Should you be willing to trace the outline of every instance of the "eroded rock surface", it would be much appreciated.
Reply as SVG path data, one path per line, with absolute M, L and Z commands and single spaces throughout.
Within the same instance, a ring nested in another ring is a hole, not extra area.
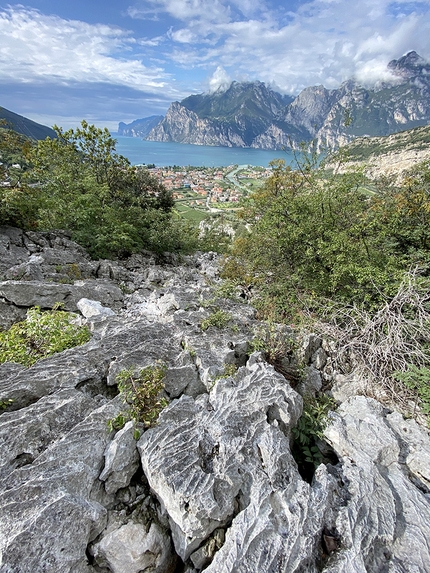
M 427 572 L 430 561 L 430 445 L 427 432 L 417 424 L 383 408 L 377 401 L 354 395 L 346 379 L 337 395 L 346 396 L 326 428 L 325 460 L 306 482 L 291 452 L 292 431 L 302 411 L 302 394 L 317 392 L 329 382 L 341 383 L 330 356 L 330 345 L 312 334 L 304 340 L 296 357 L 289 353 L 281 362 L 289 381 L 264 361 L 264 354 L 252 353 L 250 343 L 258 326 L 252 306 L 217 296 L 217 260 L 214 254 L 199 254 L 179 261 L 171 256 L 158 265 L 151 254 L 143 253 L 120 262 L 94 261 L 64 233 L 24 233 L 18 229 L 0 228 L 1 322 L 3 328 L 25 317 L 26 309 L 35 303 L 47 309 L 62 296 L 68 310 L 81 311 L 80 322 L 89 326 L 93 337 L 85 344 L 40 361 L 29 368 L 10 363 L 0 364 L 0 401 L 13 400 L 0 416 L 0 573 L 137 573 L 141 571 L 200 573 L 314 573 Z M 141 369 L 159 362 L 166 364 L 165 397 L 169 402 L 154 429 L 139 428 L 139 441 L 132 421 L 118 432 L 108 430 L 108 423 L 126 408 L 117 390 L 117 375 L 125 368 Z M 220 308 L 229 314 L 224 328 L 200 326 Z M 291 388 L 298 365 L 308 367 L 296 389 Z M 280 329 L 282 337 L 294 336 L 289 329 Z

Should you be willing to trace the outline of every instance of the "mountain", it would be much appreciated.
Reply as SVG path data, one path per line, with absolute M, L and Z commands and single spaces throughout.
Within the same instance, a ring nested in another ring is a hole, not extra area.
M 208 94 L 191 95 L 180 102 L 173 102 L 165 116 L 149 133 L 145 139 L 155 141 L 171 141 L 204 145 L 217 145 L 233 147 L 249 147 L 266 149 L 297 148 L 303 142 L 315 141 L 318 148 L 333 148 L 345 144 L 360 136 L 383 136 L 430 123 L 430 64 L 413 51 L 399 59 L 391 61 L 387 66 L 393 76 L 392 82 L 379 82 L 375 88 L 367 88 L 352 80 L 345 81 L 339 88 L 330 90 L 321 85 L 306 88 L 296 97 L 281 95 L 260 82 L 233 82 L 227 90 L 221 90 Z
M 120 122 L 118 126 L 118 135 L 144 138 L 148 135 L 152 128 L 158 124 L 164 117 L 160 115 L 154 115 L 148 117 L 136 120 L 129 124 L 125 124 L 124 122 Z
M 226 91 L 220 89 L 213 93 L 207 94 L 192 95 L 179 102 L 172 103 L 164 119 L 155 127 L 150 132 L 146 139 L 156 141 L 173 141 L 203 145 L 219 145 L 233 147 L 251 147 L 256 137 L 270 127 L 274 120 L 293 99 L 291 96 L 284 96 L 274 91 L 261 82 L 233 82 Z
M 0 128 L 10 128 L 15 131 L 32 139 L 38 140 L 42 140 L 47 137 L 56 138 L 56 134 L 55 131 L 48 127 L 33 121 L 23 116 L 17 114 L 2 107 L 0 107 L 0 120 L 5 120 L 6 124 L 4 125 L 0 124 Z

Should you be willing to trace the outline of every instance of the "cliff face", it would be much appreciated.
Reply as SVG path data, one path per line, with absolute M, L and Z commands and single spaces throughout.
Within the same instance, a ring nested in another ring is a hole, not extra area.
M 129 124 L 125 124 L 124 122 L 120 122 L 118 126 L 118 135 L 144 138 L 148 135 L 152 128 L 158 124 L 164 117 L 160 115 L 156 115 L 145 118 L 136 120 Z
M 295 99 L 280 95 L 259 82 L 240 84 L 234 81 L 227 91 L 191 96 L 179 103 L 172 104 L 164 119 L 150 131 L 147 139 L 157 141 L 174 141 L 197 144 L 278 149 L 286 146 L 296 148 L 303 142 L 315 141 L 318 148 L 333 148 L 347 143 L 356 137 L 384 135 L 430 123 L 430 65 L 413 51 L 403 57 L 389 63 L 388 67 L 393 74 L 393 82 L 382 84 L 372 89 L 366 88 L 351 80 L 344 83 L 338 89 L 328 90 L 322 86 L 309 87 L 302 91 Z

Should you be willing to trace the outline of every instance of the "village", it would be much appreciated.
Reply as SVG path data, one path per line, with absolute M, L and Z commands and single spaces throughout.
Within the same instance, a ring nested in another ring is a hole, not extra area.
M 172 193 L 176 204 L 176 210 L 183 215 L 197 220 L 205 218 L 209 212 L 225 211 L 238 209 L 240 200 L 262 185 L 272 172 L 270 168 L 247 165 L 232 165 L 225 167 L 194 167 L 190 166 L 184 167 L 175 166 L 169 167 L 152 167 L 149 172 Z

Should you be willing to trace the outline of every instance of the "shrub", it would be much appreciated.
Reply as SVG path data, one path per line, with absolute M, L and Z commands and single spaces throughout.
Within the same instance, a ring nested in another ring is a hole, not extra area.
M 128 405 L 128 409 L 109 422 L 109 428 L 112 430 L 118 430 L 122 428 L 128 420 L 132 420 L 136 423 L 141 423 L 148 428 L 156 424 L 160 412 L 168 403 L 167 399 L 162 396 L 162 392 L 164 388 L 164 380 L 166 373 L 166 365 L 158 361 L 155 365 L 149 366 L 142 369 L 138 372 L 132 367 L 122 370 L 117 377 L 118 388 L 122 397 L 124 403 Z M 138 439 L 138 429 L 135 434 Z
M 202 330 L 204 331 L 213 326 L 219 329 L 224 328 L 230 322 L 232 317 L 229 313 L 220 309 L 215 311 L 207 318 L 202 321 L 201 326 Z
M 75 325 L 71 321 L 75 314 L 56 309 L 43 312 L 37 306 L 28 310 L 26 320 L 15 324 L 7 331 L 0 333 L 0 364 L 8 361 L 30 366 L 40 359 L 45 358 L 63 350 L 84 344 L 90 339 L 90 333 L 87 327 Z
M 295 442 L 293 451 L 296 461 L 300 464 L 312 464 L 315 468 L 322 462 L 322 455 L 316 444 L 317 440 L 322 439 L 324 430 L 327 424 L 329 411 L 335 409 L 335 403 L 333 399 L 322 393 L 320 396 L 316 397 L 307 396 L 304 398 L 303 411 L 296 426 L 292 431 Z

